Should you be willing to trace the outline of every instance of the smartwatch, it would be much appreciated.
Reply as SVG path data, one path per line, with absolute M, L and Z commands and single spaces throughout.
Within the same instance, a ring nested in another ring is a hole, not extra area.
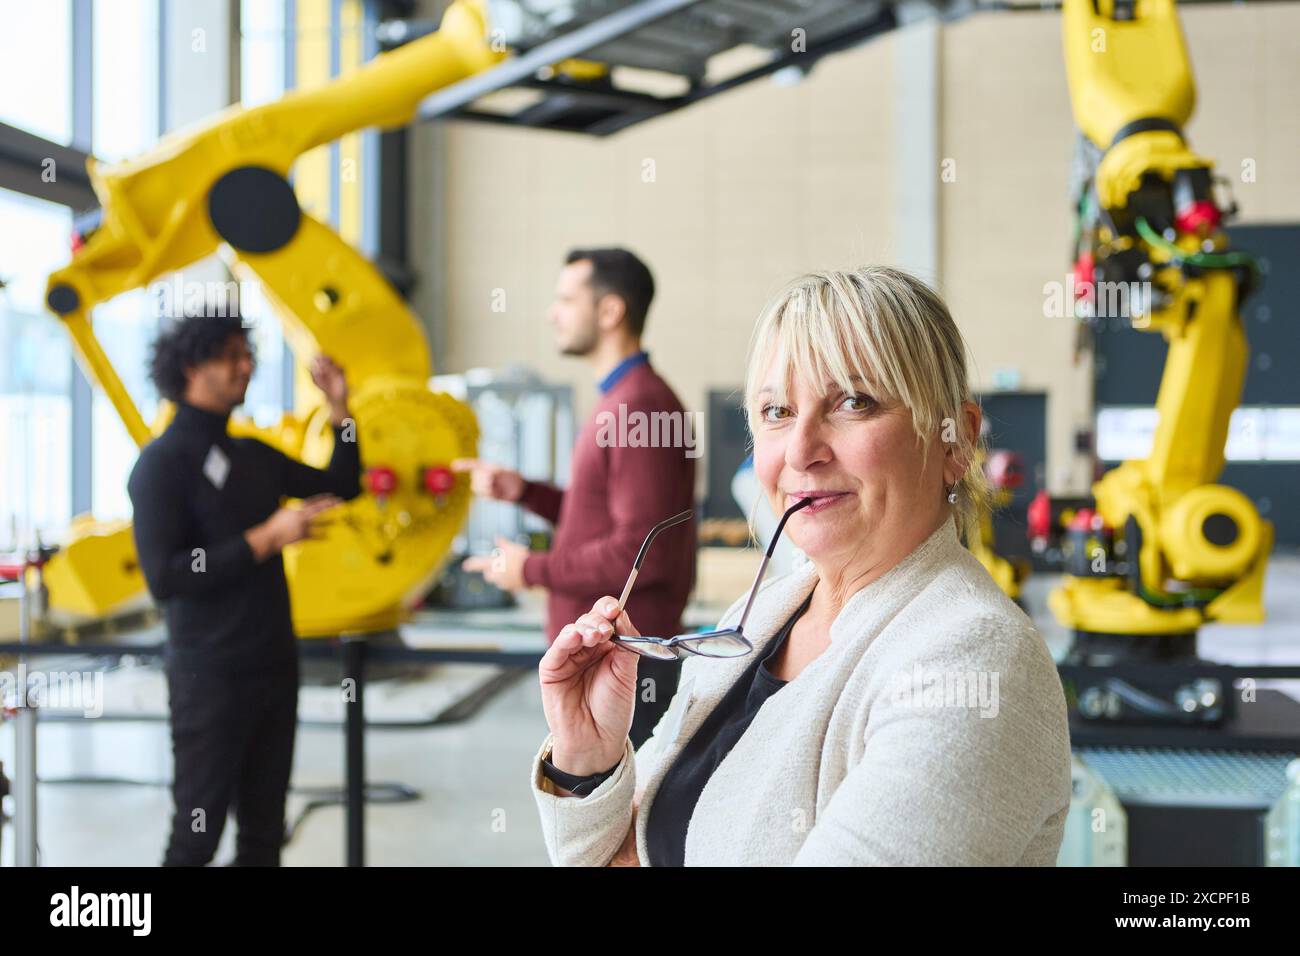
M 579 776 L 563 772 L 554 766 L 550 761 L 550 750 L 541 760 L 541 768 L 544 776 L 560 787 L 578 796 L 587 796 L 615 773 L 621 763 L 622 759 L 607 771 L 587 776 Z

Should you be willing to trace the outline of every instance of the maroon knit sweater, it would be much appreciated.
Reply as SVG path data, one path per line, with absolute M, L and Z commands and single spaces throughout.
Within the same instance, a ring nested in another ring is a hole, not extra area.
M 548 589 L 546 634 L 548 643 L 604 595 L 619 596 L 646 533 L 659 521 L 693 507 L 695 457 L 701 450 L 699 431 L 692 431 L 695 447 L 652 447 L 653 434 L 675 433 L 685 437 L 686 417 L 683 407 L 667 383 L 647 363 L 632 367 L 605 393 L 577 439 L 572 458 L 570 487 L 564 491 L 543 482 L 527 482 L 520 504 L 556 526 L 552 550 L 529 555 L 522 573 L 527 584 Z M 680 633 L 680 622 L 694 579 L 696 524 L 694 519 L 660 533 L 646 556 L 625 610 L 643 635 L 670 636 Z M 671 412 L 678 423 L 674 428 L 652 427 L 654 413 Z M 635 412 L 643 413 L 646 427 L 637 433 Z M 619 418 L 628 424 L 620 441 Z

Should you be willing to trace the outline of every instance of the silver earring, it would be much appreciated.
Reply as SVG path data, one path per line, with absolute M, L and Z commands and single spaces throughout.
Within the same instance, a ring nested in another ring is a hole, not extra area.
M 949 504 L 954 504 L 957 502 L 956 483 L 950 487 L 950 488 L 946 497 Z

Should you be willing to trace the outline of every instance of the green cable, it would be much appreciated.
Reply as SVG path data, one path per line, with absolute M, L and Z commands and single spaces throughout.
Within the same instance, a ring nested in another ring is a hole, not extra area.
M 1166 239 L 1151 226 L 1145 218 L 1138 216 L 1134 222 L 1139 235 L 1151 245 L 1166 250 L 1176 262 L 1211 268 L 1229 268 L 1242 265 L 1250 267 L 1254 271 L 1259 271 L 1255 258 L 1245 252 L 1214 253 L 1186 253 L 1175 244 Z
M 1158 592 L 1139 585 L 1139 595 L 1150 604 L 1161 606 L 1186 606 L 1190 603 L 1208 603 L 1223 593 L 1223 589 L 1201 588 L 1194 588 L 1184 593 L 1178 594 L 1170 594 L 1166 592 Z

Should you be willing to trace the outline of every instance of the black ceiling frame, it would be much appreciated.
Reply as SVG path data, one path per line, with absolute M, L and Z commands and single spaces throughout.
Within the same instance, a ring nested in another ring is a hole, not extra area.
M 0 122 L 0 188 L 9 190 L 71 207 L 76 212 L 97 206 L 97 201 L 86 166 L 87 153 L 74 147 L 57 143 L 17 127 Z M 53 179 L 47 178 L 46 169 L 52 170 Z
M 644 121 L 673 112 L 792 67 L 800 69 L 806 74 L 824 57 L 860 44 L 895 28 L 898 24 L 893 6 L 885 6 L 872 20 L 816 44 L 811 43 L 804 52 L 789 52 L 759 66 L 712 84 L 693 84 L 688 92 L 674 96 L 660 97 L 645 93 L 619 89 L 608 82 L 584 83 L 563 78 L 545 79 L 533 76 L 513 84 L 511 88 L 537 90 L 545 94 L 545 99 L 514 114 L 499 114 L 465 107 L 446 113 L 446 117 L 502 125 L 581 133 L 600 137 L 607 136 Z M 575 106 L 606 113 L 585 124 L 565 120 L 566 111 L 573 117 Z

